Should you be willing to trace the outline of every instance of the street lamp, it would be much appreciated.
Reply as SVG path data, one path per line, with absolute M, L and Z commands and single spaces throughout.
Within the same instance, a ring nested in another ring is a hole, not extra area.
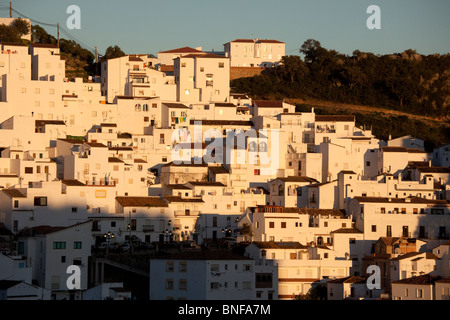
M 106 251 L 107 255 L 109 252 L 109 248 L 111 239 L 114 239 L 115 235 L 109 231 L 107 231 L 109 232 L 103 235 L 107 243 Z

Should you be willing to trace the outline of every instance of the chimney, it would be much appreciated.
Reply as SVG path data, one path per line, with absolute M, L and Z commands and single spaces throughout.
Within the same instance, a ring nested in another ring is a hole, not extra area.
M 261 264 L 264 265 L 266 264 L 266 250 L 262 249 L 264 250 L 261 250 Z

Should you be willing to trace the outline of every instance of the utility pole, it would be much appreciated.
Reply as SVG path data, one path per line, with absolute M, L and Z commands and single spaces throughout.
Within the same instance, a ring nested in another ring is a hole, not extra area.
M 10 8 L 9 13 L 10 11 L 10 18 L 12 18 L 12 1 L 10 1 Z
M 57 23 L 57 45 L 59 49 L 59 23 Z

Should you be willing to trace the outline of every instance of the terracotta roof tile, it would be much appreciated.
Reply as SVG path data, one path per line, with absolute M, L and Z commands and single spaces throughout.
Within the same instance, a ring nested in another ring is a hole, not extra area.
M 435 276 L 428 274 L 423 275 L 399 280 L 393 281 L 392 280 L 392 284 L 402 284 L 423 285 L 428 285 L 433 284 L 437 281 L 443 278 L 439 276 Z
M 354 122 L 355 120 L 355 116 L 353 115 L 315 115 L 315 121 L 318 122 Z
M 26 195 L 22 193 L 22 192 L 17 189 L 3 189 L 2 192 L 3 192 L 8 195 L 8 196 L 12 198 L 16 198 L 20 197 L 22 198 L 26 198 Z
M 121 205 L 124 207 L 168 207 L 167 203 L 159 197 L 145 197 L 125 196 L 118 196 L 120 197 L 116 197 L 116 201 Z
M 280 242 L 268 241 L 264 242 L 258 241 L 251 242 L 261 249 L 307 249 L 307 246 L 302 245 L 300 242 Z
M 189 47 L 183 47 L 181 48 L 173 49 L 165 51 L 157 52 L 160 53 L 201 53 L 202 51 Z

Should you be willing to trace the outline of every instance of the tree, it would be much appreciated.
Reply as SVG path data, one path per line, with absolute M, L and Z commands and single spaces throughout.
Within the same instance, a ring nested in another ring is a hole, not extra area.
M 10 27 L 16 30 L 20 36 L 21 37 L 30 33 L 30 26 L 29 22 L 25 20 L 20 18 L 16 18 L 10 25 Z
M 110 46 L 106 49 L 104 57 L 106 59 L 110 59 L 117 58 L 123 56 L 125 56 L 125 53 L 121 50 L 119 46 L 115 45 L 116 46 Z
M 38 25 L 34 25 L 31 27 L 32 37 L 32 41 L 36 43 L 45 44 L 57 44 L 57 39 L 51 35 L 47 33 L 47 31 Z
M 2 24 L 0 24 L 0 41 L 3 43 L 16 43 L 21 42 L 21 39 L 19 34 L 16 29 L 14 29 L 9 26 Z
M 312 287 L 306 294 L 302 294 L 296 295 L 294 299 L 297 300 L 326 300 L 327 298 L 327 289 L 326 285 L 319 284 Z
M 244 223 L 241 228 L 240 233 L 242 235 L 246 238 L 246 236 L 252 237 L 253 235 L 253 231 L 251 225 L 247 224 L 249 223 Z
M 312 39 L 307 39 L 302 45 L 299 53 L 303 53 L 305 57 L 305 62 L 313 62 L 317 59 L 319 55 L 321 50 L 323 49 L 319 41 Z

